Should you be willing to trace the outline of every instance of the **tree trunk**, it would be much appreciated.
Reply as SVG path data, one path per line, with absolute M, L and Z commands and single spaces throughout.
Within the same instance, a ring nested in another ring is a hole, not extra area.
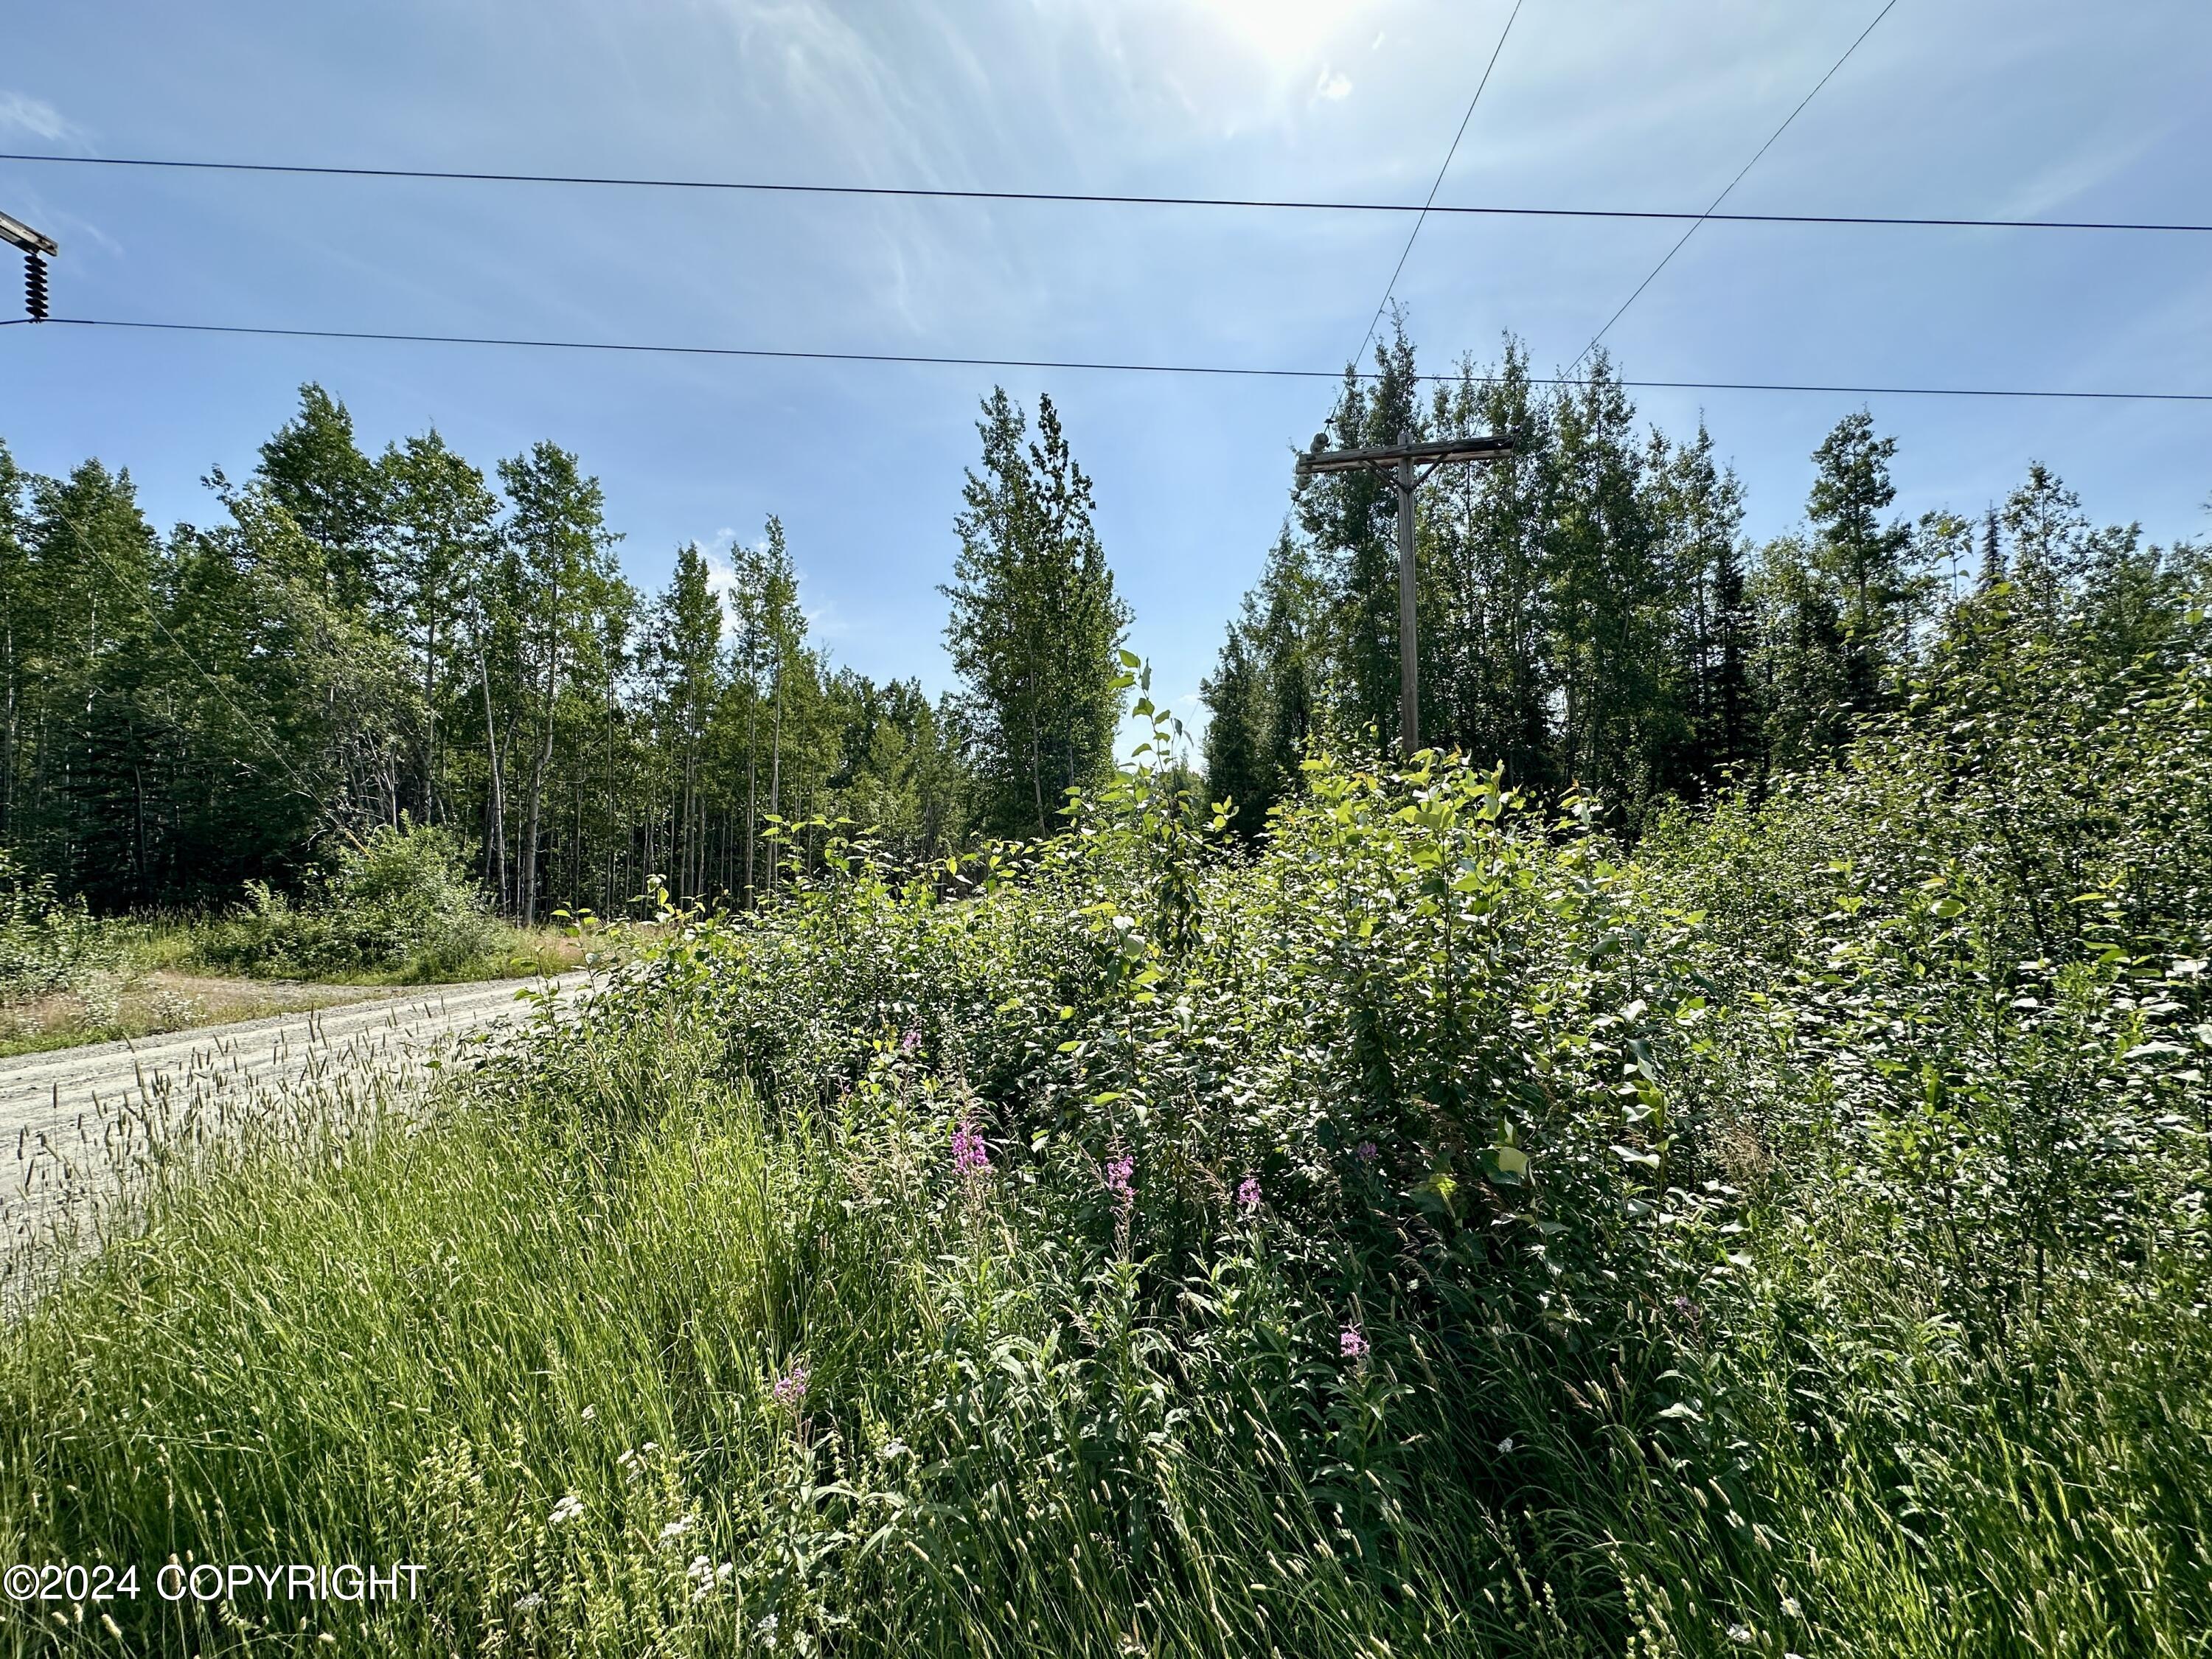
M 769 810 L 771 817 L 780 813 L 780 753 L 781 718 L 783 710 L 781 647 L 779 644 L 773 726 L 771 775 Z M 768 889 L 771 895 L 775 892 L 776 876 L 775 852 L 772 844 L 768 874 Z
M 478 654 L 489 760 L 488 847 L 491 876 L 499 908 L 511 914 L 505 853 L 506 827 L 504 811 L 503 769 L 489 680 L 488 658 L 480 648 Z
M 544 780 L 552 757 L 555 737 L 555 702 L 557 691 L 557 643 L 549 654 L 545 695 L 543 709 L 543 741 L 532 768 L 529 788 L 526 838 L 518 855 L 522 920 L 526 927 L 536 922 L 538 896 L 538 849 L 541 824 Z
M 747 909 L 752 907 L 755 896 L 757 866 L 757 720 L 758 699 L 756 688 L 750 684 L 749 667 L 748 704 L 747 765 L 748 771 L 745 830 L 744 839 L 744 873 L 743 882 L 743 901 Z

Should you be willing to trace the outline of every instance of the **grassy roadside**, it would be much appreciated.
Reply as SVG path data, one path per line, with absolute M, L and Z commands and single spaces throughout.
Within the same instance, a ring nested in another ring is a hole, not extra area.
M 125 1038 L 133 1039 L 337 1004 L 391 988 L 561 974 L 582 964 L 586 948 L 558 929 L 495 925 L 483 947 L 464 957 L 418 953 L 395 967 L 333 969 L 313 979 L 240 973 L 221 945 L 233 922 L 165 917 L 146 921 L 106 925 L 114 935 L 112 964 L 81 976 L 81 982 L 0 1004 L 0 1058 Z
M 212 911 L 121 919 L 92 917 L 82 898 L 61 895 L 50 878 L 27 873 L 10 853 L 0 848 L 0 1056 L 120 1038 L 143 1036 L 337 1001 L 365 990 L 557 974 L 583 963 L 586 947 L 560 927 L 519 927 L 495 917 L 470 872 L 465 846 L 443 827 L 382 826 L 332 854 L 330 866 L 310 872 L 295 895 L 248 882 L 241 902 Z
M 15 1628 L 20 1652 L 1176 1655 L 1537 1654 L 2188 1656 L 2207 1650 L 2212 1347 L 2186 1264 L 2138 1271 L 2124 1298 L 2069 1290 L 1984 1352 L 1881 1257 L 1880 1230 L 1839 1211 L 1753 1230 L 1735 1287 L 1702 1306 L 1703 1330 L 1577 1339 L 1508 1297 L 1455 1317 L 1377 1283 L 1357 1304 L 1327 1293 L 1295 1208 L 1222 1202 L 1175 1273 L 1146 1239 L 1175 1200 L 1143 1169 L 1125 1209 L 1104 1177 L 992 1141 L 979 1167 L 947 1153 L 960 1109 L 927 1054 L 894 1040 L 842 1109 L 791 1117 L 728 1080 L 696 993 L 630 996 L 519 1070 L 459 1085 L 436 1119 L 222 1161 L 157 1194 L 142 1237 L 112 1248 L 38 1309 L 0 1362 L 0 1545 L 20 1557 L 418 1561 L 425 1600 L 382 1609 L 245 1607 L 232 1626 L 149 1598 L 64 1629 Z

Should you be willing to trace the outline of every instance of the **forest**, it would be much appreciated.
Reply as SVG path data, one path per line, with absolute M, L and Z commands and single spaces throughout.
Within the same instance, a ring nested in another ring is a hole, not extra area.
M 311 384 L 241 481 L 210 471 L 216 522 L 156 532 L 137 504 L 128 470 L 88 459 L 64 478 L 24 474 L 0 447 L 0 840 L 21 866 L 107 913 L 222 908 L 251 880 L 292 890 L 376 826 L 444 825 L 460 838 L 499 914 L 531 923 L 564 909 L 617 915 L 659 875 L 676 894 L 748 907 L 793 859 L 812 868 L 833 830 L 864 832 L 915 866 L 1058 827 L 1068 793 L 1106 780 L 1124 698 L 1112 685 L 1130 621 L 1095 527 L 1095 495 L 1049 397 L 1030 416 L 1000 391 L 986 398 L 955 521 L 945 637 L 957 686 L 933 701 L 916 680 L 877 680 L 811 641 L 791 549 L 775 516 L 720 570 L 696 544 L 678 549 L 665 590 L 647 595 L 623 577 L 599 481 L 550 441 L 483 470 L 430 430 L 366 453 L 343 402 Z M 1347 376 L 1328 435 L 1344 445 L 1510 431 L 1517 449 L 1504 465 L 1454 469 L 1423 490 L 1419 524 L 1422 729 L 1438 748 L 1501 763 L 1510 784 L 1549 797 L 1573 784 L 1632 837 L 1657 805 L 1786 774 L 1838 751 L 1856 721 L 1886 708 L 1942 616 L 1966 593 L 2008 580 L 2038 615 L 2083 609 L 2110 665 L 2128 662 L 2204 567 L 2200 548 L 2148 546 L 2134 526 L 2093 527 L 2057 474 L 2038 461 L 2002 504 L 1894 520 L 1893 443 L 1863 412 L 1844 417 L 1814 455 L 1802 530 L 1753 547 L 1743 535 L 1744 495 L 1705 428 L 1680 440 L 1644 427 L 1607 362 L 1574 389 L 1534 388 L 1521 348 L 1425 382 L 1401 328 L 1366 377 Z M 1205 685 L 1204 787 L 1254 835 L 1316 742 L 1358 744 L 1397 726 L 1394 506 L 1387 483 L 1341 474 L 1301 485 Z
M 678 550 L 665 591 L 646 596 L 622 575 L 599 484 L 573 454 L 544 441 L 484 472 L 429 430 L 365 454 L 344 404 L 312 384 L 242 481 L 209 474 L 220 522 L 157 533 L 137 506 L 128 471 L 88 459 L 62 479 L 25 475 L 0 447 L 0 659 L 7 708 L 0 739 L 0 838 L 21 866 L 105 912 L 222 905 L 251 880 L 293 888 L 377 827 L 438 826 L 462 837 L 500 914 L 532 922 L 562 907 L 616 913 L 658 876 L 678 892 L 745 903 L 818 854 L 827 823 L 856 822 L 903 854 L 933 857 L 985 830 L 1039 832 L 1073 787 L 1110 765 L 1114 657 L 1126 619 L 1090 524 L 1091 495 L 1048 398 L 1029 418 L 1000 392 L 983 408 L 981 458 L 963 493 L 947 635 L 969 693 L 932 702 L 914 681 L 875 682 L 812 644 L 782 526 L 770 514 L 758 542 L 735 546 L 724 581 L 696 544 Z

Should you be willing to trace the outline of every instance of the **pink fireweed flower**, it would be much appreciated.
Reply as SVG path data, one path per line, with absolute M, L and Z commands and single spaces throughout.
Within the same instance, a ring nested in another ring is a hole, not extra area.
M 1122 1153 L 1109 1162 L 1104 1171 L 1104 1183 L 1118 1208 L 1126 1211 L 1133 1205 L 1135 1196 L 1133 1180 L 1134 1165 L 1133 1154 Z
M 1363 1140 L 1354 1150 L 1354 1158 L 1364 1166 L 1372 1167 L 1377 1161 L 1379 1153 L 1376 1144 L 1370 1140 Z
M 1370 1352 L 1370 1345 L 1358 1324 L 1355 1322 L 1344 1324 L 1340 1335 L 1340 1358 L 1355 1360 L 1364 1359 Z
M 802 1358 L 793 1361 L 787 1370 L 775 1380 L 771 1391 L 775 1401 L 786 1409 L 795 1413 L 805 1401 L 807 1395 L 811 1370 Z
M 902 1053 L 910 1054 L 920 1046 L 921 1034 L 917 1029 L 909 1029 L 903 1033 L 900 1040 L 900 1048 Z
M 1262 1199 L 1261 1185 L 1256 1175 L 1247 1174 L 1237 1189 L 1236 1200 L 1240 1211 L 1249 1212 L 1259 1207 Z
M 956 1170 L 963 1176 L 989 1173 L 992 1167 L 988 1145 L 983 1136 L 974 1128 L 969 1119 L 964 1114 L 956 1124 L 952 1144 L 953 1160 Z

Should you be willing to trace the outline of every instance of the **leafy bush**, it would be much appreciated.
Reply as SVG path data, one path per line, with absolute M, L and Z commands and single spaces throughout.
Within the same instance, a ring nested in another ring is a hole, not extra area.
M 2194 621 L 2124 677 L 2075 669 L 2011 635 L 1999 596 L 1941 659 L 1917 706 L 1863 737 L 1849 765 L 1665 824 L 1630 855 L 1583 803 L 1541 814 L 1480 771 L 1318 758 L 1254 852 L 1225 852 L 1163 771 L 1140 768 L 1081 810 L 1071 836 L 913 880 L 854 848 L 756 915 L 672 915 L 644 970 L 464 1081 L 434 1120 L 156 1189 L 146 1231 L 47 1297 L 0 1359 L 0 1551 L 19 1557 L 246 1559 L 267 1539 L 430 1562 L 426 1601 L 312 1634 L 394 1652 L 1070 1654 L 2203 1655 L 2212 1621 L 2212 1119 L 2206 1085 L 2212 672 Z M 190 1611 L 128 1633 L 177 1652 L 216 1633 Z
M 13 853 L 0 848 L 0 1003 L 21 1001 L 58 992 L 85 989 L 100 976 L 112 975 L 120 966 L 124 945 L 118 928 L 91 917 L 82 898 L 59 898 L 50 875 L 28 876 Z
M 341 848 L 331 868 L 311 877 L 304 895 L 296 900 L 259 882 L 249 882 L 245 902 L 201 942 L 200 955 L 216 964 L 261 975 L 311 976 L 408 970 L 432 978 L 469 964 L 492 949 L 499 932 L 467 867 L 467 848 L 445 826 L 378 826 L 362 842 Z

